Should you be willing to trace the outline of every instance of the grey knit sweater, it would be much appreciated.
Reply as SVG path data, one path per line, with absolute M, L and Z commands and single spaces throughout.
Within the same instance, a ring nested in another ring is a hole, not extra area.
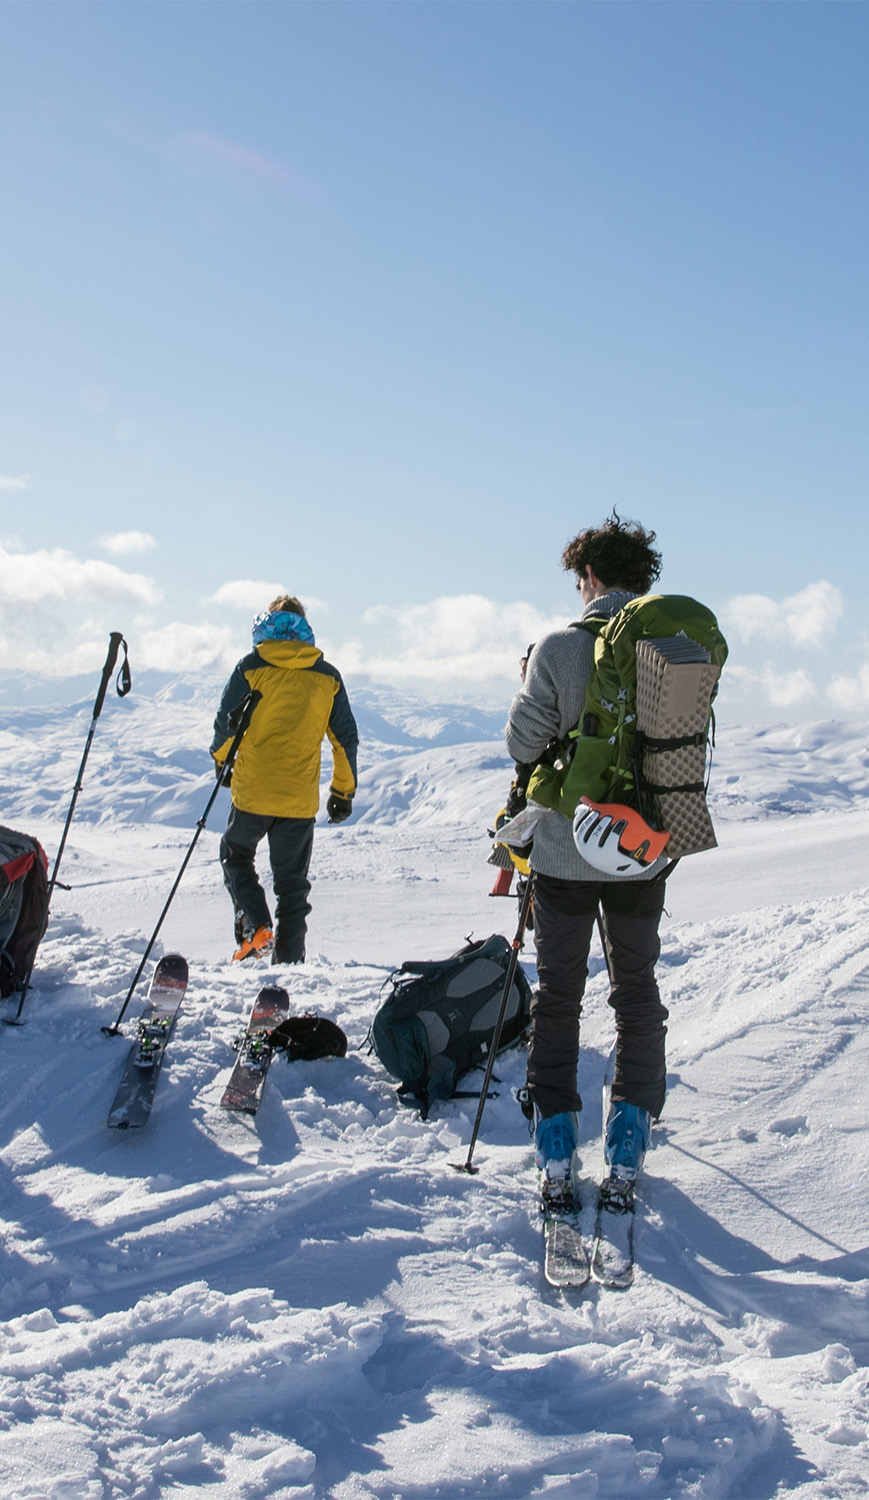
M 563 738 L 578 724 L 584 705 L 586 688 L 593 665 L 595 638 L 589 631 L 571 628 L 551 633 L 535 644 L 530 657 L 525 683 L 513 701 L 504 735 L 512 759 L 523 763 L 536 762 L 552 738 Z M 546 810 L 536 830 L 530 863 L 534 871 L 564 880 L 597 882 L 625 877 L 611 877 L 593 868 L 580 855 L 574 843 L 571 822 L 558 812 Z M 614 591 L 599 598 L 586 607 L 581 618 L 591 615 L 613 615 L 635 595 L 622 591 Z M 643 881 L 658 872 L 664 862 L 662 858 L 645 874 L 629 878 Z

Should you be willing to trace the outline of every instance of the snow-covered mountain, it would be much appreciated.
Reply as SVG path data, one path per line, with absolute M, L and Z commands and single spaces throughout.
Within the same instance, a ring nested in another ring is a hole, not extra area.
M 869 880 L 869 725 L 854 722 L 758 730 L 720 725 L 711 793 L 721 849 L 684 861 L 669 887 L 660 976 L 670 1012 L 670 1093 L 644 1176 L 636 1283 L 630 1292 L 559 1296 L 542 1283 L 529 1134 L 511 1094 L 524 1077 L 521 1050 L 499 1059 L 500 1096 L 487 1104 L 473 1179 L 451 1170 L 466 1154 L 475 1102 L 455 1099 L 424 1123 L 402 1107 L 365 1038 L 386 977 L 404 958 L 446 955 L 473 932 L 514 931 L 516 903 L 489 899 L 488 828 L 511 779 L 497 713 L 379 693 L 354 695 L 362 732 L 361 787 L 351 823 L 317 828 L 309 962 L 286 977 L 296 1012 L 315 1009 L 340 1023 L 352 1043 L 347 1059 L 273 1066 L 255 1123 L 228 1117 L 216 1107 L 233 1058 L 230 1044 L 263 977 L 227 964 L 232 922 L 215 855 L 225 807 L 214 808 L 155 950 L 186 952 L 192 978 L 147 1129 L 118 1135 L 104 1124 L 127 1044 L 100 1033 L 116 1015 L 214 782 L 206 753 L 215 698 L 211 685 L 183 681 L 107 702 L 93 745 L 55 899 L 22 1029 L 0 1030 L 0 1169 L 3 1177 L 0 1354 L 0 1468 L 9 1500 L 186 1500 L 187 1496 L 453 1500 L 470 1496 L 738 1500 L 793 1495 L 803 1500 L 864 1495 L 869 1464 L 869 1278 L 866 1108 Z M 56 848 L 90 720 L 92 689 L 73 706 L 6 706 L 0 744 L 0 818 Z M 588 1205 L 600 1155 L 600 1085 L 612 1037 L 604 965 L 595 954 L 584 1020 L 581 1133 Z M 533 941 L 522 960 L 534 980 Z

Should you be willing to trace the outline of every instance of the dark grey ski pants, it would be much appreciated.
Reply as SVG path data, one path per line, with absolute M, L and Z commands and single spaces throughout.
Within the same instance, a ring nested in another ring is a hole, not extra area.
M 273 926 L 268 904 L 255 867 L 255 854 L 260 841 L 267 836 L 276 903 L 276 919 L 274 961 L 281 963 L 301 962 L 305 956 L 306 918 L 311 909 L 307 899 L 310 891 L 308 872 L 313 847 L 314 819 L 274 817 L 243 811 L 233 804 L 220 845 L 220 859 L 225 883 L 233 901 L 236 913 L 236 938 L 241 942 L 240 924 L 245 918 L 256 929 Z
M 658 929 L 664 901 L 664 882 L 577 882 L 560 880 L 534 872 L 533 906 L 539 988 L 531 1004 L 532 1025 L 528 1059 L 528 1085 L 534 1102 L 544 1117 L 583 1107 L 577 1088 L 580 1013 L 587 975 L 587 961 L 598 912 L 601 918 L 611 983 L 609 1002 L 615 1012 L 617 1041 L 612 1097 L 648 1109 L 655 1119 L 663 1108 L 666 1086 L 665 1044 L 667 1011 L 660 999 L 654 971 L 660 952 Z

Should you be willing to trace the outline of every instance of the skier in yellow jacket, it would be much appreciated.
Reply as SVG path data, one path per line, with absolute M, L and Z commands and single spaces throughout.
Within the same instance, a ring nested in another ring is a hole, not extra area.
M 224 879 L 235 907 L 236 960 L 272 951 L 272 963 L 303 963 L 309 891 L 308 871 L 313 847 L 314 820 L 319 806 L 319 784 L 322 740 L 328 735 L 332 749 L 333 771 L 327 807 L 330 822 L 338 823 L 350 816 L 356 785 L 357 728 L 340 673 L 322 658 L 300 600 L 283 594 L 253 621 L 253 651 L 237 664 L 222 696 L 215 721 L 211 752 L 219 768 L 232 744 L 231 715 L 252 689 L 262 694 L 239 749 L 231 775 L 232 806 L 219 850 Z M 276 904 L 274 933 L 268 903 L 255 869 L 255 850 L 264 836 L 268 838 Z

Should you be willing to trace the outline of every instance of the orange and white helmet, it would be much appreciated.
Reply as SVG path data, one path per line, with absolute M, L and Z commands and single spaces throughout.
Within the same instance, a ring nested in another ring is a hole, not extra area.
M 670 833 L 653 830 L 637 811 L 622 804 L 593 802 L 584 796 L 577 807 L 573 822 L 574 841 L 579 852 L 586 861 L 596 869 L 611 876 L 624 877 L 641 874 L 652 866 L 663 851 L 670 837 Z

